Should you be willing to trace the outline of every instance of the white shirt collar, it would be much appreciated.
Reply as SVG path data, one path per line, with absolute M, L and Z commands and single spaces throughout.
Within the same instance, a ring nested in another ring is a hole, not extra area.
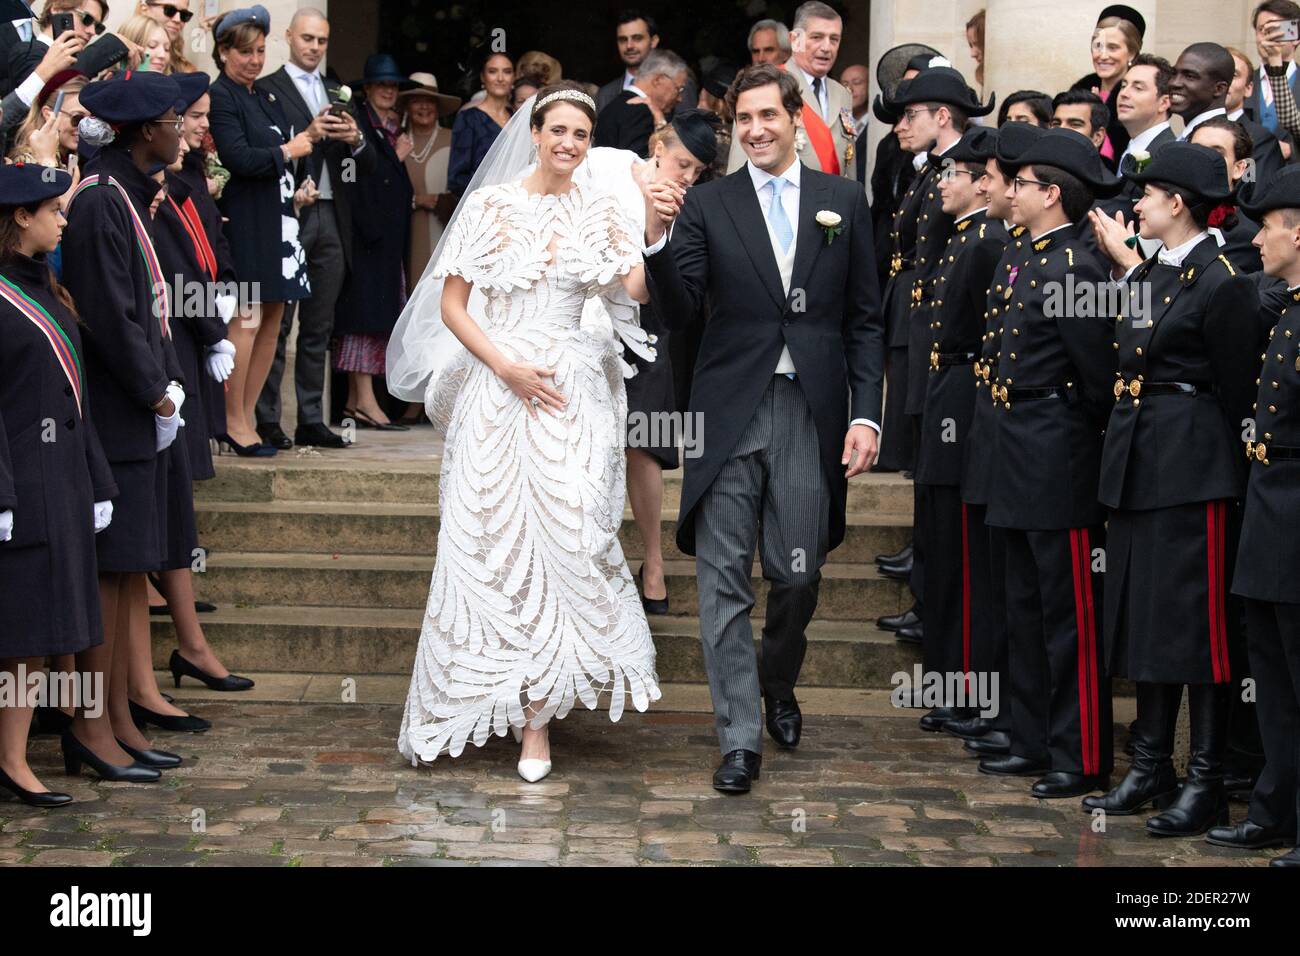
M 306 71 L 290 61 L 286 61 L 284 65 L 286 71 L 294 81 L 299 81 L 305 78 L 312 78 L 321 79 L 318 71 Z
M 772 180 L 779 177 L 783 179 L 797 190 L 800 186 L 800 171 L 801 164 L 796 157 L 789 167 L 779 174 L 772 174 L 758 168 L 750 161 L 746 160 L 746 166 L 748 170 L 756 192 L 761 191 Z
M 636 81 L 636 75 L 629 70 L 625 70 L 623 81 L 623 88 L 625 89 L 633 87 Z
M 1145 151 L 1152 141 L 1163 131 L 1170 128 L 1170 122 L 1166 120 L 1151 127 L 1132 137 L 1125 150 L 1125 154 L 1137 151 Z
M 1180 245 L 1171 249 L 1161 249 L 1157 254 L 1158 262 L 1163 265 L 1168 265 L 1176 267 L 1181 267 L 1187 255 L 1202 241 L 1209 236 L 1208 231 L 1201 231 L 1193 237 Z
M 971 218 L 983 212 L 986 212 L 988 207 L 984 206 L 974 210 L 954 220 L 954 226 L 959 223 Z
M 813 89 L 813 82 L 816 77 L 812 74 L 806 71 L 796 63 L 795 64 L 792 58 L 791 62 L 799 71 L 804 77 L 810 89 Z M 821 77 L 822 83 L 822 89 L 824 93 L 828 88 L 827 80 L 830 78 L 828 77 Z
M 1185 125 L 1182 135 L 1182 139 L 1187 139 L 1196 126 L 1204 121 L 1219 115 L 1226 115 L 1226 110 L 1223 106 L 1201 112 Z
M 625 87 L 625 90 L 632 91 L 637 96 L 648 98 L 646 93 L 634 83 L 633 83 Z
M 1065 229 L 1074 227 L 1074 223 L 1066 223 L 1056 227 L 1052 228 L 1037 236 L 1031 236 L 1031 242 L 1035 243 L 1047 236 L 1055 232 Z
M 1235 122 L 1244 114 L 1244 106 L 1234 111 L 1226 114 L 1226 118 Z
M 912 164 L 915 171 L 919 171 L 924 166 L 928 160 L 928 153 L 924 151 L 913 155 Z

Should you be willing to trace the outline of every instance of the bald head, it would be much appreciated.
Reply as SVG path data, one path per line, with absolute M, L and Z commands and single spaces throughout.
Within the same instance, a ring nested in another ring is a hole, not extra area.
M 869 70 L 865 65 L 854 64 L 845 68 L 840 75 L 839 80 L 850 92 L 852 97 L 852 109 L 855 116 L 859 116 L 866 110 L 869 90 Z
M 304 7 L 296 10 L 284 34 L 289 47 L 289 59 L 294 65 L 307 72 L 314 72 L 319 68 L 327 50 L 329 38 L 329 24 L 326 15 L 317 8 Z

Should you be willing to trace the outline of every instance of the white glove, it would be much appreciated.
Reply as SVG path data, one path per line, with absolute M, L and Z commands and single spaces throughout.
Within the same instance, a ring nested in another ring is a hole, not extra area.
M 170 418 L 155 414 L 155 422 L 157 446 L 157 451 L 161 452 L 170 446 L 176 438 L 181 422 L 178 410 Z
M 111 501 L 103 501 L 94 503 L 93 510 L 94 532 L 97 534 L 103 531 L 111 524 L 113 512 L 113 505 Z
M 229 340 L 222 340 L 211 347 L 208 351 L 206 363 L 208 375 L 218 382 L 226 381 L 235 368 L 235 348 Z
M 185 422 L 183 418 L 179 418 L 181 408 L 185 401 L 186 397 L 183 387 L 175 382 L 171 382 L 167 387 L 166 394 L 173 402 L 179 422 L 179 426 L 184 426 Z
M 213 298 L 218 315 L 228 326 L 235 313 L 237 305 L 237 300 L 235 296 L 231 295 L 218 295 Z
M 0 542 L 5 542 L 11 540 L 14 519 L 12 510 L 0 511 Z

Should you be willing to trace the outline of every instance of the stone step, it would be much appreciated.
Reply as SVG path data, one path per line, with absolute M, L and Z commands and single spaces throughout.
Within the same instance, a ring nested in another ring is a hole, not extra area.
M 351 502 L 436 503 L 440 459 L 436 456 L 393 463 L 358 460 L 355 464 L 347 463 L 345 451 L 315 457 L 288 452 L 272 459 L 254 460 L 221 456 L 216 463 L 216 477 L 196 484 L 196 500 L 219 502 L 322 501 Z M 849 484 L 848 511 L 858 513 L 911 514 L 913 501 L 912 484 L 897 474 L 868 474 L 854 478 Z M 664 508 L 675 512 L 680 503 L 681 469 L 664 472 L 665 486 Z
M 306 671 L 347 675 L 410 674 L 424 614 L 420 609 L 374 609 L 298 606 L 224 607 L 202 617 L 205 634 L 226 661 L 237 662 L 238 671 Z M 919 659 L 919 646 L 900 643 L 873 625 L 817 619 L 807 629 L 808 648 L 800 678 L 805 686 L 890 689 L 891 674 L 910 670 Z M 657 654 L 657 670 L 661 681 L 697 683 L 706 682 L 697 617 L 650 617 Z M 164 671 L 177 638 L 169 618 L 152 619 L 154 665 Z M 761 615 L 753 616 L 756 634 L 761 628 Z
M 427 555 L 374 555 L 243 552 L 211 555 L 195 583 L 197 596 L 220 605 L 273 605 L 368 608 L 424 608 L 434 559 Z M 823 621 L 865 621 L 901 611 L 911 600 L 902 584 L 880 576 L 874 564 L 830 564 L 824 566 L 816 615 Z M 698 615 L 698 595 L 694 561 L 665 561 L 669 600 L 676 615 Z M 758 613 L 764 612 L 767 587 L 756 564 L 752 575 Z
M 196 513 L 199 539 L 211 553 L 242 551 L 373 554 L 435 554 L 439 525 L 437 506 L 429 503 L 351 502 L 276 502 L 197 502 Z M 872 562 L 877 554 L 897 551 L 910 537 L 911 514 L 849 514 L 845 540 L 830 556 L 832 562 Z M 627 510 L 620 533 L 623 550 L 630 559 L 643 557 L 645 549 L 640 531 Z M 675 545 L 676 512 L 666 510 L 660 523 L 665 559 L 685 558 Z

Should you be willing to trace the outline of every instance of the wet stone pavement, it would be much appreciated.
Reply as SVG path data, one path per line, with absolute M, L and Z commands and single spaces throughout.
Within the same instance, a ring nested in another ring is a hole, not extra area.
M 509 738 L 492 738 L 482 750 L 470 746 L 461 758 L 413 769 L 394 749 L 402 709 L 396 705 L 292 704 L 206 701 L 201 711 L 215 726 L 203 735 L 157 734 L 154 745 L 183 754 L 187 762 L 154 785 L 111 784 L 64 775 L 55 737 L 34 737 L 30 762 L 48 786 L 73 793 L 76 804 L 44 813 L 0 797 L 0 865 L 317 866 L 603 865 L 1260 866 L 1279 851 L 1236 853 L 1193 840 L 1163 841 L 1146 835 L 1140 817 L 1110 818 L 1100 833 L 1075 799 L 1042 803 L 1028 795 L 1029 780 L 982 776 L 954 738 L 920 732 L 914 717 L 807 716 L 803 744 L 795 751 L 767 750 L 761 778 L 748 796 L 723 796 L 709 787 L 717 753 L 710 715 L 693 713 L 627 713 L 616 726 L 603 714 L 578 710 L 551 727 L 554 772 L 542 782 L 528 785 L 516 776 L 517 745 Z M 1243 819 L 1246 805 L 1234 803 L 1233 820 Z

